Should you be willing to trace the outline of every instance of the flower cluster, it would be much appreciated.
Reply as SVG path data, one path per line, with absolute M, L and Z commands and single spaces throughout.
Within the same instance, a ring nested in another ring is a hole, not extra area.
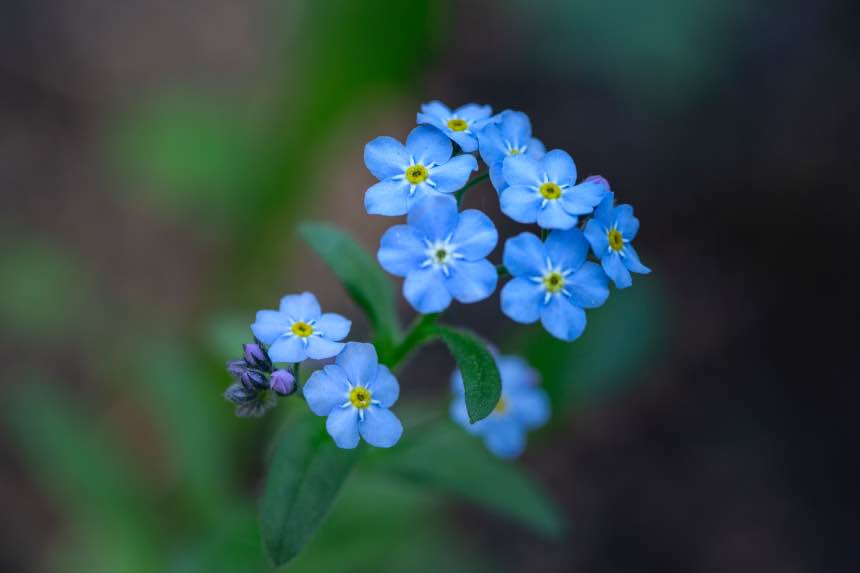
M 393 226 L 383 234 L 377 255 L 380 265 L 389 273 L 404 278 L 403 295 L 419 313 L 438 313 L 446 309 L 454 299 L 461 303 L 474 303 L 490 297 L 496 288 L 499 274 L 513 277 L 501 290 L 501 311 L 515 322 L 530 324 L 539 320 L 551 335 L 569 342 L 581 336 L 586 324 L 585 310 L 603 305 L 609 294 L 609 278 L 619 289 L 632 285 L 631 272 L 644 274 L 651 271 L 641 263 L 631 243 L 639 227 L 630 205 L 613 206 L 614 197 L 605 178 L 591 175 L 578 183 L 577 169 L 569 153 L 559 149 L 547 151 L 541 141 L 533 137 L 529 118 L 523 112 L 506 110 L 494 116 L 489 106 L 468 104 L 453 111 L 439 101 L 423 105 L 405 145 L 388 136 L 376 138 L 365 146 L 365 165 L 379 181 L 365 192 L 365 207 L 369 214 L 389 216 L 407 215 L 406 224 Z M 487 258 L 497 245 L 498 233 L 491 219 L 476 209 L 459 210 L 460 197 L 470 185 L 468 177 L 478 166 L 475 150 L 487 165 L 489 177 L 498 194 L 501 211 L 516 222 L 537 225 L 542 234 L 522 233 L 504 242 L 503 265 L 496 267 Z M 591 250 L 601 264 L 586 261 Z
M 551 335 L 566 341 L 576 340 L 586 328 L 586 310 L 601 306 L 608 298 L 610 280 L 620 289 L 632 285 L 631 273 L 649 273 L 631 244 L 640 226 L 629 205 L 614 205 L 614 197 L 605 178 L 591 175 L 580 181 L 573 158 L 561 149 L 547 151 L 541 141 L 533 137 L 530 120 L 523 112 L 507 110 L 493 116 L 490 106 L 469 104 L 453 110 L 436 101 L 421 106 L 416 125 L 403 143 L 385 135 L 368 142 L 363 154 L 367 168 L 379 181 L 365 191 L 364 206 L 367 214 L 406 218 L 405 223 L 392 226 L 381 237 L 376 259 L 385 271 L 403 279 L 402 295 L 423 316 L 444 312 L 454 300 L 467 305 L 488 299 L 504 279 L 499 299 L 502 312 L 517 323 L 540 322 Z M 323 313 L 315 296 L 307 292 L 282 297 L 278 310 L 259 310 L 251 327 L 256 342 L 244 346 L 244 358 L 227 363 L 235 382 L 224 393 L 240 416 L 259 416 L 274 405 L 278 396 L 300 395 L 314 414 L 326 418 L 326 429 L 339 448 L 356 448 L 361 439 L 376 447 L 391 447 L 399 441 L 404 426 L 390 409 L 399 397 L 399 383 L 388 366 L 381 364 L 373 344 L 346 341 L 352 322 L 336 313 Z M 501 398 L 489 416 L 470 424 L 463 376 L 458 369 L 452 377 L 451 417 L 471 434 L 481 437 L 489 450 L 499 457 L 512 458 L 524 451 L 527 432 L 546 424 L 550 413 L 549 398 L 539 385 L 539 376 L 523 359 L 491 351 L 501 378 Z M 488 178 L 496 191 L 501 211 L 517 223 L 538 225 L 539 233 L 523 232 L 505 240 L 500 265 L 489 260 L 500 239 L 494 222 L 480 210 L 459 208 L 466 190 Z M 301 385 L 300 364 L 307 360 L 328 360 Z M 400 343 L 400 358 L 427 337 L 407 335 Z M 469 180 L 479 166 L 478 155 L 486 166 L 486 172 Z

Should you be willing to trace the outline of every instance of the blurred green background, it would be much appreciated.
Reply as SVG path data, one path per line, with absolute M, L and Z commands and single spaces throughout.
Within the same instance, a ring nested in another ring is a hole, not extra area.
M 859 90 L 851 3 L 798 3 L 776 10 L 763 0 L 566 2 L 562 0 L 249 2 L 209 1 L 128 3 L 93 0 L 38 3 L 13 0 L 0 7 L 0 187 L 3 196 L 0 236 L 0 314 L 3 360 L 0 454 L 0 501 L 4 509 L 0 566 L 3 571 L 172 572 L 268 571 L 258 531 L 257 504 L 270 440 L 288 408 L 285 403 L 264 420 L 238 420 L 220 394 L 229 382 L 223 363 L 239 354 L 256 309 L 272 307 L 287 291 L 314 290 L 326 308 L 354 318 L 353 338 L 367 339 L 368 325 L 335 278 L 295 233 L 300 222 L 322 219 L 344 227 L 371 251 L 391 221 L 363 214 L 363 191 L 373 182 L 362 163 L 363 144 L 379 134 L 405 138 L 421 102 L 439 98 L 453 106 L 472 101 L 528 112 L 537 137 L 574 155 L 581 175 L 602 173 L 643 222 L 637 250 L 655 272 L 591 313 L 583 338 L 569 346 L 502 318 L 497 299 L 451 309 L 446 318 L 480 332 L 507 352 L 522 353 L 541 371 L 555 409 L 552 425 L 532 436 L 521 465 L 546 491 L 570 523 L 563 540 L 548 538 L 514 518 L 479 508 L 473 492 L 436 490 L 378 471 L 372 460 L 357 467 L 324 527 L 288 571 L 848 571 L 859 563 L 840 493 L 843 425 L 856 392 L 843 386 L 847 352 L 825 362 L 814 357 L 841 344 L 801 343 L 795 333 L 826 325 L 796 307 L 804 287 L 793 273 L 810 244 L 795 237 L 797 221 L 814 228 L 824 216 L 797 212 L 815 190 L 853 187 L 847 150 Z M 401 373 L 403 412 L 444 413 L 452 361 L 435 345 L 414 358 Z M 505 237 L 521 228 L 499 214 L 495 192 L 486 184 L 470 192 L 465 204 L 490 212 Z M 456 433 L 436 437 L 445 448 L 441 463 L 468 463 L 475 443 Z M 848 244 L 848 210 L 836 208 L 826 217 L 833 242 Z

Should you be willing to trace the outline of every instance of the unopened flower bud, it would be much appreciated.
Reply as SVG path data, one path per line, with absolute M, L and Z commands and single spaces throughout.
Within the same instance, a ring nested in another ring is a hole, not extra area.
M 245 387 L 251 389 L 268 389 L 269 383 L 266 375 L 258 371 L 249 369 L 244 371 L 239 379 Z
M 270 383 L 270 387 L 273 391 L 282 396 L 286 396 L 292 394 L 296 389 L 295 379 L 292 373 L 283 369 L 278 369 L 271 376 Z
M 265 350 L 257 343 L 243 344 L 244 356 L 245 362 L 252 368 L 258 369 L 267 372 L 271 371 L 272 365 L 271 361 Z
M 225 399 L 237 405 L 246 404 L 256 400 L 257 396 L 257 392 L 255 390 L 247 388 L 242 384 L 238 383 L 235 383 L 228 387 L 224 394 Z
M 234 360 L 227 363 L 227 369 L 230 375 L 238 379 L 247 370 L 248 366 L 244 360 Z

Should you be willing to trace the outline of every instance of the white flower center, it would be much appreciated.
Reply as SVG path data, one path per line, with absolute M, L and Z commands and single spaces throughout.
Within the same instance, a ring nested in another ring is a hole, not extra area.
M 540 285 L 544 293 L 544 303 L 549 302 L 553 296 L 560 296 L 558 295 L 570 296 L 570 292 L 567 288 L 568 278 L 574 271 L 570 269 L 565 269 L 560 266 L 554 265 L 548 257 L 545 262 L 544 270 L 541 275 L 529 277 L 531 281 Z
M 425 253 L 427 258 L 422 263 L 422 268 L 433 268 L 441 271 L 447 277 L 450 273 L 450 268 L 456 261 L 465 258 L 461 254 L 457 252 L 457 246 L 451 242 L 452 237 L 450 236 L 443 240 L 438 240 L 434 242 L 425 239 Z

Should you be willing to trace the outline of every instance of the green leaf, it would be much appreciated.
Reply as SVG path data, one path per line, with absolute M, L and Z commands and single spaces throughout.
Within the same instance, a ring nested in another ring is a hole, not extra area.
M 478 440 L 465 434 L 463 430 L 446 421 L 412 433 L 391 451 L 375 453 L 379 467 L 423 486 L 445 493 L 454 494 L 519 522 L 545 536 L 557 537 L 564 531 L 564 517 L 542 487 L 516 466 L 493 457 Z
M 437 333 L 448 347 L 456 362 L 462 374 L 465 391 L 465 401 L 470 420 L 474 423 L 487 417 L 497 405 L 501 395 L 501 384 L 500 375 L 494 359 L 484 342 L 468 332 L 447 327 L 437 327 Z
M 278 438 L 266 479 L 261 510 L 261 526 L 264 543 L 270 558 L 277 567 L 293 559 L 309 540 L 327 514 L 362 449 L 346 450 L 337 448 L 325 431 L 322 420 L 305 411 L 293 413 Z
M 348 234 L 331 225 L 320 223 L 304 223 L 299 228 L 300 235 L 307 244 L 318 253 L 338 277 L 354 301 L 367 315 L 374 329 L 378 348 L 383 355 L 399 335 L 399 328 L 392 285 L 373 257 Z

